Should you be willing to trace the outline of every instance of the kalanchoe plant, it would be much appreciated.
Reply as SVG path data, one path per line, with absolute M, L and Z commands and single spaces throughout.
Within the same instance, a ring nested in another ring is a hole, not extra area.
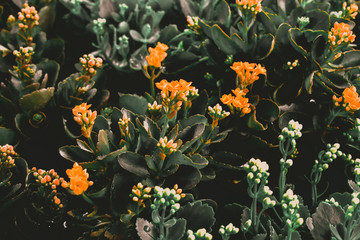
M 304 219 L 300 217 L 300 215 L 298 212 L 300 208 L 298 197 L 299 196 L 295 195 L 291 189 L 288 189 L 284 195 L 281 201 L 281 205 L 283 210 L 284 215 L 286 219 L 286 225 L 288 229 L 286 238 L 287 240 L 291 240 L 292 238 L 293 232 L 304 223 Z
M 283 198 L 282 197 L 285 191 L 286 177 L 289 167 L 293 165 L 293 163 L 292 159 L 288 159 L 289 156 L 295 151 L 296 147 L 296 139 L 300 138 L 302 135 L 301 131 L 302 127 L 302 125 L 298 122 L 293 120 L 289 120 L 288 127 L 283 128 L 282 131 L 281 135 L 279 135 L 279 149 L 282 155 L 282 157 L 280 160 L 280 166 L 279 189 L 279 200 Z

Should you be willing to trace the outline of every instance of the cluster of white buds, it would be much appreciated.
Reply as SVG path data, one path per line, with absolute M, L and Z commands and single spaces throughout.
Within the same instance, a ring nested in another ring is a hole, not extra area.
M 360 196 L 360 192 L 356 192 L 352 193 L 352 199 L 350 207 L 349 205 L 346 211 L 345 216 L 346 221 L 350 220 L 354 214 L 358 214 L 359 209 L 358 209 L 357 205 L 358 206 L 360 202 L 359 198 Z
M 296 67 L 300 66 L 299 61 L 300 60 L 296 59 L 292 62 L 288 61 L 285 66 L 285 69 L 287 69 L 291 70 L 295 68 Z
M 242 224 L 241 228 L 243 232 L 247 232 L 251 226 L 252 224 L 252 223 L 251 219 L 249 219 L 243 224 Z
M 276 201 L 269 197 L 271 197 L 273 193 L 273 192 L 268 186 L 264 186 L 263 191 L 264 196 L 265 196 L 262 203 L 263 207 L 263 209 L 266 209 L 274 207 L 276 205 Z
M 173 189 L 166 188 L 164 189 L 158 186 L 155 187 L 153 197 L 155 198 L 151 207 L 153 210 L 170 206 L 170 215 L 172 215 L 177 211 L 180 209 L 180 204 L 178 203 L 181 199 L 185 197 L 185 194 L 182 193 L 182 189 L 178 188 L 178 187 L 177 183 L 173 188 Z
M 225 228 L 224 225 L 221 225 L 219 230 L 219 234 L 221 235 L 223 239 L 229 239 L 230 235 L 233 235 L 238 233 L 239 232 L 239 228 L 235 227 L 232 223 L 229 223 Z
M 230 113 L 223 110 L 220 104 L 216 104 L 214 107 L 208 106 L 208 112 L 210 116 L 213 120 L 213 123 L 214 127 L 217 125 L 219 120 L 221 120 L 230 115 Z
M 328 149 L 319 152 L 318 157 L 320 159 L 316 160 L 312 170 L 313 173 L 317 172 L 321 172 L 329 168 L 329 163 L 333 162 L 336 158 L 341 157 L 347 158 L 345 157 L 347 157 L 345 153 L 343 153 L 339 150 L 340 146 L 340 144 L 338 143 L 336 143 L 332 145 L 331 144 L 327 144 L 326 148 Z
M 157 103 L 157 101 L 154 101 L 153 104 L 148 103 L 148 112 L 151 114 L 152 118 L 156 119 L 161 115 L 162 105 Z
M 106 19 L 104 18 L 99 18 L 94 20 L 93 21 L 93 30 L 95 33 L 96 34 L 102 34 L 104 31 L 104 27 L 106 23 Z
M 187 230 L 188 240 L 212 240 L 213 238 L 213 237 L 209 232 L 208 234 L 205 228 L 201 228 L 203 229 L 199 229 L 195 232 L 191 231 L 193 230 Z
M 299 122 L 292 120 L 290 120 L 288 124 L 288 127 L 284 127 L 282 130 L 282 132 L 279 138 L 280 141 L 287 137 L 288 138 L 294 139 L 294 140 L 301 137 L 302 135 L 301 131 L 303 126 Z
M 358 186 L 360 186 L 360 159 L 358 158 L 354 160 L 354 165 L 355 163 L 354 169 L 355 181 Z
M 243 165 L 244 170 L 248 173 L 247 176 L 247 180 L 250 186 L 257 184 L 259 184 L 263 181 L 266 185 L 267 181 L 268 183 L 267 179 L 270 174 L 268 171 L 269 169 L 269 165 L 264 161 L 262 162 L 261 160 L 253 158 L 249 160 L 249 162 Z
M 290 189 L 289 188 L 283 196 L 281 203 L 284 215 L 287 218 L 286 223 L 290 229 L 294 230 L 296 229 L 304 223 L 304 219 L 300 217 L 300 214 L 298 213 L 299 207 L 300 209 L 299 203 L 298 196 L 294 194 L 292 190 Z
M 333 197 L 329 199 L 326 199 L 325 202 L 331 204 L 332 204 L 336 206 L 339 206 L 339 204 Z
M 304 29 L 310 22 L 310 18 L 305 16 L 301 16 L 303 17 L 298 17 L 297 20 L 298 25 L 299 23 L 299 28 L 302 29 Z

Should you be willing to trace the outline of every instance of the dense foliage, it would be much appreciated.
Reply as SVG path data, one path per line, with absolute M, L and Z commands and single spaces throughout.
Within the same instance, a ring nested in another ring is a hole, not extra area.
M 282 240 L 311 239 L 360 240 L 360 96 L 360 65 L 358 4 L 353 1 L 316 0 L 29 0 L 13 0 L 0 4 L 0 239 L 140 239 L 144 240 L 217 239 Z

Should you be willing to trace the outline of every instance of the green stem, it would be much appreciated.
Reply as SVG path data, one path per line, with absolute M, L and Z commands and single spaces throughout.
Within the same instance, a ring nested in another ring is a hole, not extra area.
M 354 209 L 353 214 L 346 227 L 346 233 L 344 239 L 345 240 L 350 240 L 351 238 L 351 234 L 354 227 L 354 220 L 356 220 L 358 208 L 359 205 L 356 205 Z
M 165 215 L 166 207 L 163 207 L 162 213 L 161 215 L 161 219 L 159 224 L 160 232 L 160 236 L 159 236 L 161 240 L 164 239 L 165 239 L 164 232 L 164 227 Z
M 289 227 L 286 239 L 289 240 L 293 239 L 292 238 L 292 232 L 293 232 L 292 228 Z
M 168 115 L 169 114 L 166 114 L 165 123 L 163 124 L 161 133 L 160 138 L 164 138 L 164 136 L 165 136 L 168 125 L 169 120 Z
M 151 71 L 150 82 L 150 91 L 151 95 L 155 100 L 155 91 L 154 87 L 155 73 L 154 75 L 155 68 L 153 67 L 151 67 Z
M 251 214 L 250 218 L 251 216 L 252 225 L 253 225 L 256 232 L 257 234 L 257 231 L 256 226 L 258 225 L 257 222 L 257 201 L 258 195 L 257 190 L 258 192 L 257 185 L 258 184 L 255 184 L 254 189 L 254 195 L 253 200 L 251 206 Z
M 282 158 L 284 162 L 282 165 L 281 163 L 281 171 L 279 179 L 279 200 L 280 202 L 282 198 L 284 193 L 286 180 L 286 175 L 287 169 L 284 167 L 286 162 L 289 150 L 290 144 L 291 141 L 289 140 L 288 139 L 285 149 L 283 149 L 283 144 L 284 143 L 280 142 L 280 149 L 282 152 Z

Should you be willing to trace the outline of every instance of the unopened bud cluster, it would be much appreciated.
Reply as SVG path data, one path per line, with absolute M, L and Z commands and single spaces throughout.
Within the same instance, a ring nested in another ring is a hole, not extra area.
M 84 54 L 83 56 L 79 58 L 80 62 L 82 66 L 82 71 L 81 69 L 82 74 L 87 76 L 92 77 L 96 74 L 96 69 L 97 69 L 101 68 L 103 61 L 102 59 L 98 57 L 96 59 L 92 54 L 86 55 L 88 54 Z
M 291 139 L 295 139 L 293 140 L 300 138 L 302 135 L 301 131 L 303 126 L 299 122 L 292 120 L 290 120 L 288 124 L 288 127 L 284 127 L 280 136 L 279 135 L 279 140 L 282 141 L 283 141 L 287 138 Z M 294 141 L 292 141 L 292 145 L 294 145 L 297 143 Z
M 144 187 L 142 183 L 139 182 L 135 187 L 135 185 L 133 186 L 131 194 L 129 195 L 135 203 L 136 201 L 138 205 L 141 206 L 145 208 L 145 204 L 144 202 L 146 199 L 150 199 L 151 197 L 150 193 L 151 189 L 150 187 Z
M 19 29 L 25 32 L 25 31 L 30 30 L 36 26 L 37 25 L 39 25 L 39 16 L 37 11 L 34 6 L 29 7 L 28 3 L 24 3 L 23 7 L 19 13 L 18 11 L 18 21 L 19 19 L 18 25 Z
M 106 19 L 104 18 L 99 18 L 94 20 L 93 21 L 93 30 L 95 33 L 96 34 L 102 34 L 104 31 L 104 26 L 106 23 Z
M 352 196 L 351 205 L 349 206 L 348 207 L 345 214 L 345 219 L 346 221 L 350 220 L 353 216 L 354 215 L 359 213 L 359 210 L 358 206 L 360 202 L 359 198 L 360 196 L 360 192 L 355 192 L 351 194 L 353 195 Z
M 336 158 L 341 157 L 346 157 L 345 153 L 343 153 L 339 150 L 340 146 L 340 144 L 338 143 L 336 143 L 332 145 L 327 143 L 326 150 L 321 151 L 318 155 L 319 160 L 315 160 L 315 163 L 312 170 L 313 173 L 320 172 L 324 171 L 324 170 L 328 169 L 329 165 L 329 163 L 333 162 Z
M 332 204 L 336 206 L 339 206 L 339 204 L 333 197 L 329 199 L 326 199 L 325 202 L 331 204 Z
M 287 218 L 286 223 L 290 229 L 294 230 L 296 229 L 303 224 L 304 220 L 305 219 L 301 218 L 299 213 L 298 212 L 300 207 L 298 197 L 299 196 L 295 195 L 291 189 L 288 189 L 284 195 L 283 196 L 281 203 L 284 215 Z
M 343 135 L 345 137 L 346 137 L 348 142 L 353 143 L 360 140 L 360 119 L 358 118 L 357 117 L 354 123 L 354 127 L 349 130 L 348 132 L 344 132 Z
M 188 230 L 187 232 L 188 240 L 212 240 L 213 238 L 213 237 L 209 232 L 208 234 L 205 228 L 201 228 L 203 229 L 199 229 L 195 232 L 191 231 L 193 230 Z
M 161 116 L 162 106 L 162 105 L 157 103 L 157 101 L 154 101 L 153 104 L 148 103 L 148 111 L 150 114 L 153 120 L 156 119 Z
M 199 17 L 189 16 L 187 16 L 188 27 L 195 32 L 198 33 L 200 29 L 199 22 Z
M 180 204 L 178 203 L 181 199 L 185 197 L 185 194 L 182 193 L 182 189 L 178 188 L 178 187 L 177 183 L 173 188 L 173 189 L 166 188 L 164 189 L 158 186 L 155 187 L 153 196 L 154 198 L 153 205 L 152 203 L 151 208 L 154 210 L 167 207 L 170 206 L 170 215 L 172 215 L 180 209 Z
M 256 15 L 257 13 L 262 11 L 262 8 L 261 4 L 262 0 L 236 0 L 237 7 L 241 10 L 240 11 L 244 12 L 244 14 L 248 14 L 249 13 L 252 15 Z
M 251 226 L 252 225 L 252 221 L 253 220 L 249 219 L 243 224 L 242 224 L 241 228 L 243 232 L 247 232 Z
M 122 135 L 123 136 L 127 135 L 129 131 L 129 122 L 131 121 L 130 118 L 128 118 L 124 113 L 123 118 L 121 118 L 119 119 L 118 124 L 120 131 Z
M 293 160 L 291 159 L 287 159 L 287 156 L 289 156 L 295 151 L 296 147 L 296 139 L 300 138 L 302 135 L 301 131 L 303 126 L 298 122 L 293 120 L 289 120 L 288 126 L 283 128 L 281 133 L 278 138 L 279 140 L 279 149 L 281 153 L 284 157 L 280 159 L 280 163 L 281 169 L 285 170 L 286 171 L 289 167 L 293 165 Z
M 266 184 L 268 182 L 267 179 L 270 174 L 268 171 L 269 169 L 269 165 L 264 161 L 262 162 L 261 160 L 252 158 L 252 159 L 248 160 L 250 161 L 242 166 L 247 173 L 247 180 L 250 186 L 252 186 L 256 184 L 260 184 L 262 182 Z
M 223 240 L 226 240 L 230 238 L 230 235 L 233 235 L 238 233 L 239 232 L 239 228 L 235 227 L 232 223 L 229 223 L 225 228 L 224 225 L 221 225 L 219 230 L 219 234 L 221 235 Z
M 15 71 L 18 79 L 25 81 L 30 81 L 34 78 L 35 73 L 34 69 L 31 68 L 31 64 L 32 56 L 34 53 L 34 51 L 32 47 L 20 47 L 20 49 L 18 50 L 14 50 L 13 53 L 16 57 L 17 66 L 12 66 Z
M 18 156 L 18 154 L 14 151 L 14 147 L 11 145 L 7 144 L 5 145 L 0 146 L 0 169 L 9 169 L 15 166 L 15 160 Z
M 292 62 L 288 61 L 285 66 L 285 69 L 287 69 L 291 70 L 295 68 L 296 67 L 300 66 L 299 61 L 297 58 L 296 60 L 295 60 Z
M 222 108 L 220 104 L 216 104 L 214 107 L 208 106 L 208 113 L 213 120 L 213 124 L 212 124 L 214 127 L 217 126 L 219 120 L 221 120 L 230 115 L 230 112 L 225 112 L 227 111 L 222 110 Z
M 274 207 L 276 205 L 276 201 L 269 197 L 271 197 L 273 193 L 273 192 L 268 186 L 264 186 L 263 191 L 263 196 L 264 196 L 262 204 L 263 205 L 263 209 L 266 209 Z
M 56 189 L 60 186 L 64 186 L 66 183 L 63 178 L 59 176 L 57 172 L 53 169 L 46 171 L 42 169 L 36 169 L 34 166 L 30 171 L 31 176 L 30 181 L 33 181 L 33 184 L 36 185 L 37 189 L 41 196 L 42 196 L 47 198 L 43 201 L 49 200 L 53 205 L 51 206 L 56 208 L 54 209 L 59 209 L 63 207 L 63 205 L 58 195 L 58 190 Z
M 176 151 L 179 146 L 179 144 L 178 143 L 173 141 L 173 139 L 169 140 L 168 140 L 166 136 L 164 138 L 160 138 L 160 139 L 157 145 L 158 146 L 160 150 L 159 157 L 163 160 L 165 160 L 166 156 L 168 156 L 172 154 L 172 153 Z

